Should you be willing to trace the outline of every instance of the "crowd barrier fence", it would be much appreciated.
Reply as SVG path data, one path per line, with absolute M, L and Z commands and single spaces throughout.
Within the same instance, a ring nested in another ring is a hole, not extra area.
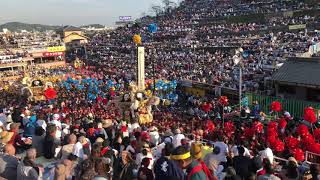
M 311 164 L 320 164 L 320 154 L 315 153 L 308 151 L 306 151 L 305 154 L 305 161 Z
M 279 101 L 282 105 L 283 109 L 289 111 L 292 117 L 302 117 L 304 112 L 304 108 L 310 106 L 314 108 L 316 113 L 317 117 L 319 117 L 320 109 L 320 104 L 308 101 L 297 100 L 295 99 L 290 99 L 286 98 L 286 99 L 270 96 L 253 94 L 254 93 L 245 93 L 245 96 L 247 96 L 249 101 L 249 105 L 252 106 L 253 102 L 253 101 L 257 101 L 259 103 L 260 107 L 263 112 L 268 112 L 272 111 L 270 106 L 273 101 Z
M 308 151 L 306 151 L 305 154 L 305 162 L 307 162 L 309 164 L 320 164 L 320 154 L 318 154 Z M 280 157 L 274 156 L 274 160 L 279 163 L 281 162 L 284 163 L 288 162 L 288 160 L 284 158 Z M 210 140 L 204 139 L 200 139 L 200 141 L 202 145 L 206 145 L 209 141 Z M 189 135 L 191 135 L 190 133 Z

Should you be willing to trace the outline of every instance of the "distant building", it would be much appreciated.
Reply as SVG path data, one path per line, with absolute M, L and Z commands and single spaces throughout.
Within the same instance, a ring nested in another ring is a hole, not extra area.
M 274 82 L 276 91 L 276 95 L 285 98 L 293 98 L 303 100 L 311 101 L 320 102 L 320 58 L 318 57 L 308 58 L 296 57 L 294 58 L 290 58 L 280 67 L 278 71 L 274 73 L 271 79 Z
M 88 39 L 84 34 L 82 30 L 82 29 L 76 27 L 70 26 L 69 26 L 63 29 L 64 40 L 64 43 L 68 46 L 75 46 L 73 47 L 80 46 L 82 44 L 86 44 L 88 41 Z
M 7 28 L 3 28 L 3 33 L 6 34 L 9 32 L 10 32 Z
M 95 27 L 94 27 L 88 26 L 90 27 L 85 27 L 81 28 L 82 30 L 87 31 L 106 31 L 113 30 L 113 28 L 107 27 L 106 26 L 104 27 L 99 28 Z

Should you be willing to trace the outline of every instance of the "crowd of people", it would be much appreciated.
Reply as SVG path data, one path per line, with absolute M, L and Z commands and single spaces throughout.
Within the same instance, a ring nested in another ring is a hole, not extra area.
M 87 64 L 95 66 L 81 69 L 65 68 L 48 70 L 36 69 L 29 74 L 33 77 L 38 76 L 55 76 L 75 73 L 73 77 L 84 76 L 78 79 L 63 77 L 52 85 L 56 94 L 44 101 L 35 102 L 17 92 L 1 88 L 0 93 L 0 140 L 1 144 L 0 167 L 0 177 L 11 180 L 45 179 L 64 180 L 78 179 L 83 180 L 154 180 L 185 180 L 199 180 L 296 179 L 310 179 L 315 180 L 320 178 L 319 156 L 320 152 L 320 133 L 319 124 L 308 118 L 293 117 L 284 109 L 273 112 L 273 119 L 267 119 L 258 102 L 254 102 L 254 107 L 233 108 L 226 97 L 204 97 L 194 94 L 189 94 L 178 88 L 175 93 L 179 96 L 177 101 L 166 101 L 162 99 L 159 107 L 153 107 L 153 122 L 146 124 L 139 124 L 136 114 L 129 110 L 121 109 L 116 98 L 125 99 L 124 95 L 129 91 L 128 85 L 136 80 L 136 46 L 132 41 L 132 34 L 141 34 L 146 51 L 146 79 L 179 80 L 186 79 L 234 89 L 238 89 L 239 73 L 233 60 L 233 53 L 230 49 L 243 47 L 244 77 L 244 91 L 262 91 L 266 89 L 264 80 L 270 78 L 274 69 L 288 57 L 307 52 L 310 46 L 318 42 L 318 34 L 307 32 L 290 32 L 277 29 L 293 24 L 308 24 L 319 23 L 319 16 L 278 17 L 269 18 L 263 23 L 219 23 L 218 19 L 235 16 L 244 16 L 259 13 L 283 13 L 288 11 L 317 9 L 319 4 L 309 5 L 301 1 L 267 1 L 251 2 L 241 1 L 240 5 L 233 1 L 186 0 L 177 7 L 155 17 L 143 17 L 137 25 L 120 27 L 110 33 L 99 33 L 93 36 L 86 48 L 71 51 L 66 55 L 73 59 L 78 56 L 85 59 Z M 150 34 L 146 25 L 154 21 L 158 27 L 158 32 Z M 304 156 L 307 151 L 316 154 L 311 158 Z M 87 83 L 78 83 L 88 79 L 93 80 Z M 160 95 L 160 90 L 156 90 L 155 95 Z M 109 82 L 117 87 L 109 87 Z M 261 34 L 256 31 L 266 31 Z
M 244 90 L 257 91 L 263 91 L 268 89 L 264 82 L 271 77 L 273 71 L 280 67 L 283 62 L 289 57 L 300 56 L 309 51 L 310 46 L 318 42 L 318 34 L 308 31 L 288 31 L 288 25 L 307 24 L 307 29 L 320 21 L 316 15 L 283 16 L 287 12 L 294 12 L 298 10 L 316 10 L 320 4 L 308 5 L 301 1 L 279 1 L 244 2 L 240 4 L 222 1 L 191 1 L 182 1 L 179 7 L 155 17 L 142 17 L 136 25 L 121 27 L 111 32 L 94 34 L 87 48 L 89 62 L 102 65 L 109 69 L 131 74 L 135 74 L 135 45 L 132 41 L 133 34 L 140 34 L 146 50 L 146 61 L 147 65 L 146 72 L 147 77 L 153 77 L 153 65 L 158 78 L 187 79 L 234 89 L 238 89 L 239 73 L 232 57 L 234 53 L 231 49 L 242 47 L 245 51 L 244 66 Z M 255 13 L 277 13 L 282 15 L 268 17 L 265 22 L 236 23 L 217 20 L 222 17 L 230 17 L 250 14 L 260 16 Z M 158 30 L 153 34 L 148 32 L 148 24 L 153 22 L 157 24 Z
M 226 115 L 238 112 L 226 105 L 221 107 L 221 98 L 215 97 L 200 97 L 177 90 L 179 101 L 174 104 L 161 104 L 154 112 L 154 119 L 152 123 L 144 125 L 138 123 L 136 118 L 132 117 L 129 110 L 123 114 L 113 100 L 113 96 L 120 96 L 125 89 L 126 76 L 107 75 L 101 70 L 85 71 L 89 75 L 93 75 L 100 80 L 112 78 L 121 84 L 117 92 L 106 91 L 106 97 L 97 97 L 94 101 L 88 97 L 90 87 L 86 86 L 79 90 L 72 84 L 70 88 L 55 86 L 58 95 L 55 99 L 42 102 L 28 102 L 25 97 L 21 97 L 6 91 L 1 91 L 1 97 L 0 104 L 3 111 L 0 115 L 1 119 L 1 142 L 3 146 L 3 153 L 0 157 L 0 176 L 9 179 L 134 179 L 226 179 L 300 179 L 306 175 L 316 180 L 319 176 L 319 165 L 304 163 L 304 150 L 310 150 L 318 153 L 317 144 L 319 136 L 314 132 L 314 146 L 304 147 L 306 134 L 311 138 L 308 127 L 304 125 L 307 129 L 308 133 L 301 134 L 299 127 L 299 121 L 292 120 L 288 112 L 279 113 L 279 117 L 284 118 L 288 125 L 282 126 L 279 119 L 269 122 L 262 120 L 258 104 L 250 111 L 241 111 L 241 116 L 253 116 L 252 122 L 245 118 L 240 121 L 234 121 Z M 280 134 L 275 137 L 286 140 L 277 145 L 279 141 L 272 141 L 270 128 L 274 130 L 273 134 Z M 290 149 L 289 138 L 299 141 L 296 145 L 297 150 Z M 283 157 L 287 162 L 277 162 L 275 157 Z M 100 77 L 97 72 L 106 75 Z

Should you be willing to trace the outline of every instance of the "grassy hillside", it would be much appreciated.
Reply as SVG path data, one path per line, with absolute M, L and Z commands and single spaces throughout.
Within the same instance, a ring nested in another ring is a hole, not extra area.
M 7 23 L 0 25 L 0 30 L 1 32 L 3 28 L 7 28 L 9 31 L 14 32 L 18 32 L 22 30 L 33 31 L 42 31 L 51 30 L 55 30 L 61 27 L 59 26 L 54 26 L 38 24 L 30 24 L 18 22 L 11 22 Z

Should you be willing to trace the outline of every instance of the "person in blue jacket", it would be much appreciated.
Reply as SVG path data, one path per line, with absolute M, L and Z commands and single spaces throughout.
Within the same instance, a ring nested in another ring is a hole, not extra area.
M 156 180 L 183 180 L 186 178 L 184 173 L 182 169 L 179 167 L 175 161 L 170 160 L 170 156 L 174 149 L 173 144 L 171 143 L 166 143 L 166 144 L 163 150 L 162 151 L 162 155 L 156 162 L 154 167 L 155 179 Z
M 29 123 L 28 121 L 24 129 L 24 136 L 27 137 L 32 137 L 35 133 L 37 125 L 36 121 L 37 121 L 36 115 L 32 115 L 29 119 Z

